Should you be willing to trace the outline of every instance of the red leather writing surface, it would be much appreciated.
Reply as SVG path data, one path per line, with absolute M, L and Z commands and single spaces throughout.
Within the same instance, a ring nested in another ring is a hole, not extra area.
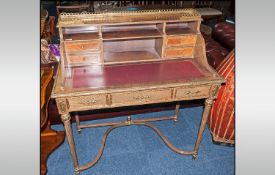
M 72 78 L 68 79 L 65 79 L 65 81 L 71 81 L 71 83 L 64 83 L 66 84 L 70 84 L 71 88 L 96 88 L 94 89 L 130 85 L 135 85 L 149 83 L 156 83 L 182 81 L 186 81 L 195 78 L 200 78 L 204 76 L 191 60 L 182 60 L 178 61 L 170 61 L 150 63 L 137 64 L 117 65 L 108 66 L 94 65 L 89 66 L 66 68 L 70 70 Z

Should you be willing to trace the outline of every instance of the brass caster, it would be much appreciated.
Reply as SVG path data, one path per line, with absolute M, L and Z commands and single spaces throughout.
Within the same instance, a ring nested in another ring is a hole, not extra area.
M 178 119 L 175 115 L 173 122 L 174 120 L 174 125 L 178 120 Z
M 193 154 L 192 157 L 193 160 L 196 160 L 197 158 L 197 154 Z
M 127 119 L 126 123 L 127 125 L 131 125 L 132 124 L 132 120 L 131 116 L 128 116 Z
M 75 170 L 75 175 L 80 175 L 80 174 L 79 170 Z

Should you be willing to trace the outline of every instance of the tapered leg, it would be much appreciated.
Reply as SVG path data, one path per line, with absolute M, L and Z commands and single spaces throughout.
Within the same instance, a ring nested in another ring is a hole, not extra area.
M 213 99 L 206 99 L 205 102 L 205 106 L 202 118 L 201 123 L 198 134 L 194 149 L 195 154 L 193 154 L 193 159 L 196 159 L 197 157 L 199 147 L 203 134 L 209 114 L 210 111 L 213 103 Z
M 76 125 L 78 133 L 80 134 L 81 132 L 81 128 L 79 127 L 80 123 L 79 116 L 76 112 L 75 117 Z
M 73 161 L 75 172 L 75 174 L 79 175 L 79 166 L 76 152 L 75 147 L 72 131 L 71 126 L 71 121 L 70 123 L 71 117 L 69 113 L 67 114 L 62 114 L 61 117 L 62 121 L 64 125 L 67 139 L 70 149 L 70 151 Z
M 176 104 L 175 115 L 175 119 L 174 120 L 175 122 L 178 121 L 178 117 L 179 113 L 180 105 L 179 103 Z

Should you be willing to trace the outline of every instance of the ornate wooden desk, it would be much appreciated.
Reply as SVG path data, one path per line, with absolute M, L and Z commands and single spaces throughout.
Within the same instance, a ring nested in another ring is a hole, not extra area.
M 200 15 L 193 8 L 180 10 L 164 10 L 129 12 L 95 13 L 68 14 L 64 13 L 60 15 L 58 24 L 60 35 L 61 62 L 52 96 L 55 100 L 64 125 L 76 174 L 96 164 L 102 154 L 107 136 L 114 128 L 132 125 L 144 125 L 153 129 L 163 140 L 168 147 L 179 154 L 197 157 L 199 146 L 211 106 L 220 86 L 225 81 L 207 64 L 204 40 L 199 30 L 201 19 Z M 205 106 L 200 127 L 194 149 L 190 151 L 181 150 L 173 146 L 160 131 L 149 122 L 164 120 L 172 120 L 177 121 L 179 108 L 179 104 L 175 105 L 175 116 L 131 120 L 130 115 L 126 121 L 108 123 L 86 124 L 81 124 L 78 115 L 75 115 L 77 128 L 80 133 L 82 128 L 106 126 L 111 126 L 104 134 L 101 147 L 95 159 L 86 165 L 79 165 L 73 139 L 70 120 L 70 112 L 139 105 L 187 100 L 205 99 Z

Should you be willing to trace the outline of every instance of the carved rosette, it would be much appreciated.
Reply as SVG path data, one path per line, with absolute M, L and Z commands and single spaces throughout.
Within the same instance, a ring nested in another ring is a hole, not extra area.
M 69 112 L 69 108 L 70 108 L 68 100 L 65 98 L 58 98 L 56 99 L 57 107 L 60 115 L 61 114 L 65 114 Z
M 205 102 L 205 106 L 211 107 L 213 103 L 214 100 L 212 99 L 206 99 Z
M 63 122 L 67 121 L 71 119 L 71 117 L 69 113 L 65 114 L 62 114 L 61 117 L 62 122 Z

